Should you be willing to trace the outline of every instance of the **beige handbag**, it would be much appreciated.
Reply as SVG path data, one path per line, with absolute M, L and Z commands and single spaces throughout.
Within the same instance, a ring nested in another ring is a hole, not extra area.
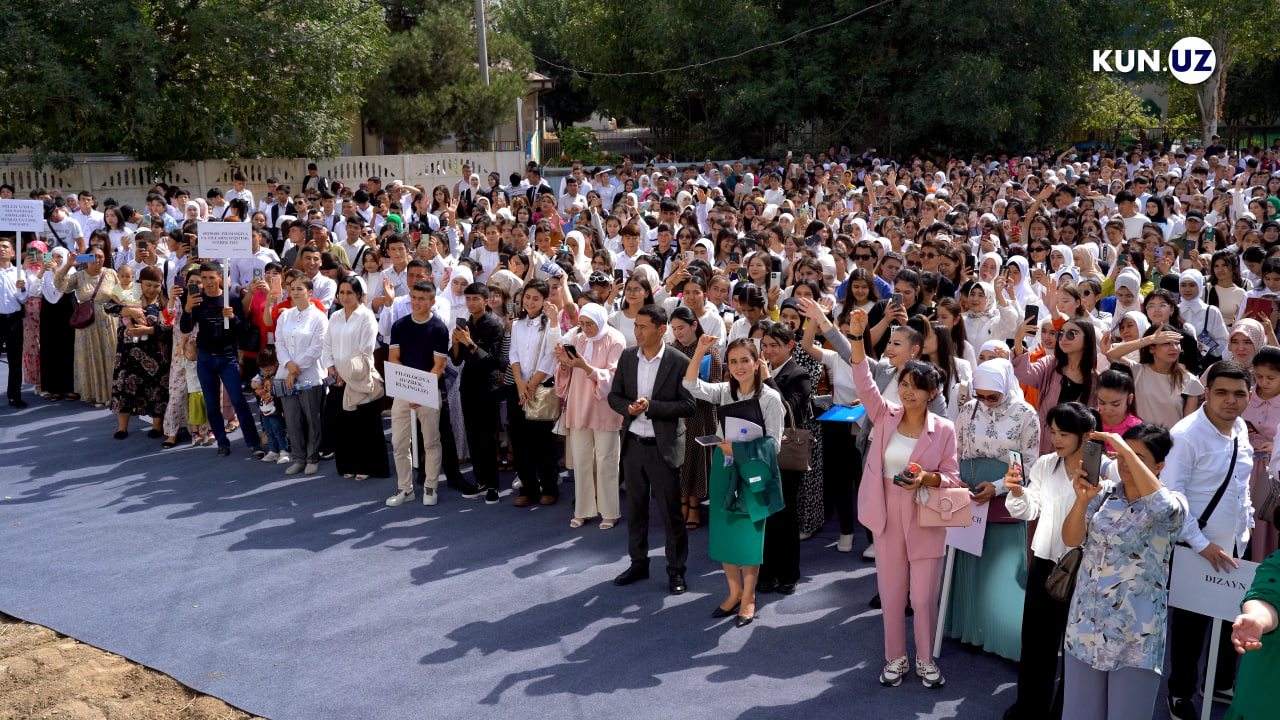
M 523 405 L 526 420 L 550 422 L 555 421 L 561 416 L 561 404 L 560 399 L 556 394 L 553 386 L 539 385 L 533 389 L 533 397 Z M 538 355 L 538 359 L 545 348 L 546 332 L 544 327 Z

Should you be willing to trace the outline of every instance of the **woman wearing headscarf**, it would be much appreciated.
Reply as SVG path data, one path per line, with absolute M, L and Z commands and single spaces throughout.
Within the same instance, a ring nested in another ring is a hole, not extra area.
M 467 186 L 458 196 L 458 213 L 463 216 L 470 216 L 472 212 L 475 201 L 481 191 L 480 184 L 480 179 L 478 175 L 473 173 L 467 179 Z
M 1024 464 L 1033 464 L 1041 452 L 1040 423 L 1035 409 L 1024 401 L 1011 362 L 998 357 L 978 365 L 972 381 L 973 398 L 960 409 L 956 425 L 961 480 L 968 486 L 978 504 L 990 503 L 981 556 L 956 552 L 948 626 L 954 637 L 1016 662 L 1020 657 L 1021 597 L 1025 591 L 1027 573 L 1026 552 L 1027 536 L 1025 523 L 1010 517 L 1005 507 L 1005 476 L 1009 469 L 1010 451 L 1021 453 Z
M 621 417 L 608 405 L 608 396 L 620 356 L 627 343 L 620 331 L 608 325 L 608 314 L 603 306 L 590 302 L 579 311 L 579 327 L 570 331 L 554 349 L 557 366 L 555 376 L 556 394 L 565 401 L 563 420 L 569 432 L 567 445 L 571 453 L 574 472 L 575 508 L 570 527 L 579 528 L 599 514 L 601 530 L 613 528 L 620 517 L 619 472 Z
M 23 344 L 21 356 L 23 375 L 23 382 L 34 385 L 37 396 L 47 395 L 41 386 L 40 363 L 40 326 L 43 286 L 43 279 L 53 276 L 46 271 L 43 262 L 43 253 L 48 252 L 47 246 L 42 241 L 34 240 L 27 243 L 27 252 L 23 266 L 28 297 L 24 304 L 23 327 Z
M 589 242 L 581 231 L 573 230 L 566 234 L 564 242 L 569 247 L 574 259 L 574 267 L 578 276 L 573 280 L 580 284 L 585 284 L 592 271 L 592 256 L 588 253 Z
M 982 254 L 977 263 L 978 273 L 978 279 L 980 282 L 993 283 L 1000 274 L 1001 268 L 1003 261 L 1000 255 L 993 252 Z
M 1200 370 L 1206 369 L 1209 365 L 1228 354 L 1229 334 L 1221 312 L 1217 307 L 1207 304 L 1204 300 L 1204 276 L 1199 270 L 1189 269 L 1179 275 L 1179 291 L 1180 299 L 1178 308 L 1184 322 L 1192 326 L 1199 342 L 1202 359 Z
M 1150 321 L 1143 312 L 1135 310 L 1127 313 L 1114 328 L 1115 336 L 1112 341 L 1112 345 L 1122 342 L 1133 342 L 1143 338 L 1150 326 Z M 1140 362 L 1140 353 L 1137 349 L 1124 356 L 1132 363 Z
M 116 344 L 115 363 L 111 397 L 111 409 L 117 416 L 119 426 L 114 439 L 124 439 L 128 434 L 128 424 L 132 415 L 148 415 L 153 425 L 147 436 L 155 440 L 163 436 L 162 423 L 167 409 L 172 340 L 172 326 L 162 317 L 166 299 L 162 293 L 163 277 L 159 269 L 147 265 L 139 272 L 140 300 L 136 305 L 127 307 L 112 301 L 104 306 L 105 311 L 121 317 Z
M 1143 312 L 1143 300 L 1144 296 L 1141 291 L 1141 278 L 1138 272 L 1132 268 L 1124 268 L 1117 275 L 1113 283 L 1114 302 L 1112 315 L 1116 325 L 1131 311 Z M 1105 295 L 1109 292 L 1105 284 L 1111 280 L 1109 279 L 1103 283 L 1103 294 Z
M 714 434 L 718 425 L 715 404 L 702 400 L 695 400 L 695 414 L 685 419 L 685 460 L 681 468 L 681 492 L 685 509 L 686 529 L 694 529 L 701 526 L 701 502 L 707 495 L 707 485 L 710 469 L 711 449 L 697 443 L 696 438 Z M 684 305 L 672 310 L 668 324 L 671 334 L 668 344 L 691 359 L 697 353 L 699 338 L 705 333 L 693 311 Z M 713 346 L 703 357 L 699 378 L 707 382 L 718 383 L 723 381 L 723 362 L 718 346 Z
M 997 276 L 995 284 L 983 281 L 976 282 L 971 287 L 967 296 L 968 308 L 962 315 L 965 327 L 966 338 L 975 345 L 980 345 L 990 340 L 1006 340 L 1016 332 L 1021 318 L 1018 308 L 1007 300 L 1006 280 L 1005 276 Z
M 98 407 L 104 407 L 111 399 L 111 391 L 117 323 L 116 317 L 104 311 L 105 306 L 112 302 L 118 284 L 104 248 L 91 245 L 88 254 L 94 255 L 94 261 L 85 264 L 76 272 L 69 274 L 71 262 L 59 270 L 56 276 L 57 289 L 74 297 L 76 302 L 92 302 L 94 310 L 93 319 L 87 326 L 75 329 L 73 371 L 75 396 Z
M 437 314 L 448 328 L 453 328 L 458 318 L 466 318 L 469 314 L 466 307 L 465 290 L 474 280 L 472 272 L 468 266 L 460 264 L 450 269 L 446 291 L 437 296 L 436 306 Z M 461 461 L 469 458 L 469 448 L 466 438 L 460 391 L 460 383 L 462 368 L 465 362 L 456 362 L 451 358 L 446 364 L 446 400 L 448 407 L 456 457 Z M 447 454 L 449 446 L 447 442 L 444 446 Z M 444 306 L 439 299 L 443 297 L 445 301 Z
M 1020 316 L 1028 305 L 1034 305 L 1039 307 L 1038 322 L 1042 323 L 1050 317 L 1047 307 L 1041 302 L 1039 294 L 1035 290 L 1030 282 L 1031 276 L 1026 258 L 1016 255 L 1010 258 L 1007 269 L 1007 283 L 1012 290 L 1013 298 L 1017 305 L 1017 309 Z

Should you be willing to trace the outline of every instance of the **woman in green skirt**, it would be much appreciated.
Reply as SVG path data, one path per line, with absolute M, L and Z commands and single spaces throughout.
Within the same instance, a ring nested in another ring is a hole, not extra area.
M 737 612 L 736 626 L 741 627 L 753 622 L 755 611 L 755 587 L 763 557 L 766 518 L 783 507 L 781 480 L 776 458 L 782 434 L 784 411 L 782 398 L 778 392 L 765 384 L 769 371 L 750 339 L 741 338 L 730 343 L 726 351 L 728 382 L 710 383 L 699 380 L 698 374 L 702 358 L 719 339 L 713 336 L 702 335 L 686 372 L 684 385 L 696 399 L 707 401 L 720 407 L 719 417 L 722 440 L 713 453 L 709 482 L 709 555 L 723 564 L 729 588 L 729 597 L 713 611 L 713 617 L 720 618 Z M 733 441 L 726 431 L 737 419 L 755 424 L 762 432 L 741 431 L 737 437 L 756 437 L 743 441 Z
M 970 401 L 960 409 L 956 423 L 961 479 L 968 485 L 977 504 L 990 503 L 981 557 L 956 551 L 946 627 L 954 637 L 1016 662 L 1020 658 L 1021 612 L 1027 577 L 1027 524 L 1010 517 L 1004 506 L 1005 484 L 1011 450 L 1021 455 L 1022 464 L 1029 467 L 1036 462 L 1040 445 L 1039 419 L 1036 410 L 1024 401 L 1010 362 L 996 357 L 979 365 L 974 374 Z

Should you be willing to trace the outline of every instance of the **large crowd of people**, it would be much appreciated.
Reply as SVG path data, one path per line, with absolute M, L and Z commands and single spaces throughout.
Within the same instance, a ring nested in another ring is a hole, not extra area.
M 1086 149 L 958 158 L 889 158 L 842 149 L 747 163 L 575 165 L 557 188 L 532 163 L 524 175 L 466 174 L 459 184 L 416 187 L 372 177 L 354 187 L 320 177 L 314 167 L 299 188 L 273 182 L 259 200 L 237 173 L 233 188 L 193 198 L 183 188 L 155 185 L 142 208 L 40 190 L 47 228 L 0 240 L 0 342 L 9 353 L 8 404 L 23 408 L 22 383 L 46 401 L 85 402 L 116 414 L 116 440 L 127 440 L 133 415 L 148 419 L 152 441 L 209 446 L 228 456 L 237 430 L 253 456 L 287 474 L 315 475 L 326 460 L 352 481 L 396 477 L 385 505 L 437 504 L 445 494 L 497 504 L 509 473 L 514 507 L 558 504 L 562 465 L 574 475 L 570 530 L 627 524 L 629 565 L 615 585 L 648 579 L 650 505 L 661 515 L 669 591 L 685 593 L 689 534 L 707 526 L 710 557 L 722 563 L 728 587 L 711 615 L 753 623 L 759 594 L 803 591 L 800 546 L 834 514 L 840 528 L 835 550 L 874 560 L 883 619 L 885 686 L 913 675 L 928 689 L 946 683 L 933 652 L 936 627 L 973 648 L 1019 662 L 1016 701 L 1005 718 L 1150 718 L 1170 645 L 1169 714 L 1195 718 L 1194 696 L 1233 703 L 1233 717 L 1266 717 L 1265 683 L 1235 684 L 1274 666 L 1275 588 L 1255 590 L 1214 658 L 1203 658 L 1209 618 L 1168 606 L 1168 572 L 1176 545 L 1224 570 L 1249 557 L 1274 583 L 1278 530 L 1263 510 L 1280 457 L 1272 458 L 1280 416 L 1280 140 L 1275 147 Z M 989 505 L 982 556 L 958 552 L 947 598 L 942 597 L 948 504 Z M 200 254 L 200 220 L 251 222 L 255 257 L 225 264 Z M 385 396 L 382 377 L 392 363 L 438 376 L 438 408 Z M 1203 687 L 1205 662 L 1217 664 L 1215 687 Z

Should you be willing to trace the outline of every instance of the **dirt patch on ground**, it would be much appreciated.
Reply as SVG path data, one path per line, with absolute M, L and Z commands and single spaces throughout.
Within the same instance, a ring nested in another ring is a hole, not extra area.
M 168 676 L 42 627 L 0 614 L 0 720 L 260 720 L 217 699 L 194 691 Z

